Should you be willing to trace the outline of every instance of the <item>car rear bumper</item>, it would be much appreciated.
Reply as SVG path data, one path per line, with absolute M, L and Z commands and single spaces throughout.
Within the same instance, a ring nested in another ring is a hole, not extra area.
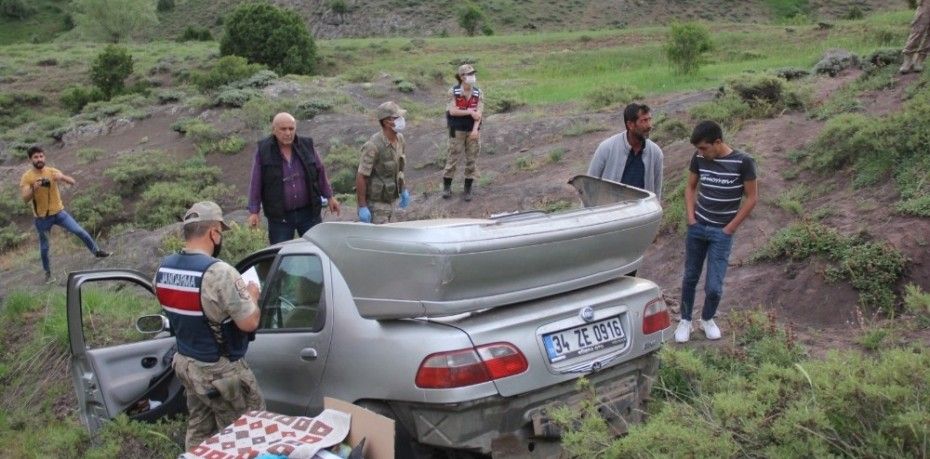
M 573 407 L 590 394 L 579 392 L 576 381 L 570 381 L 547 388 L 511 397 L 496 396 L 468 402 L 442 405 L 401 402 L 390 403 L 398 420 L 417 441 L 425 444 L 447 448 L 469 450 L 488 454 L 495 450 L 495 456 L 507 457 L 519 454 L 525 457 L 534 457 L 546 448 L 540 446 L 558 440 L 560 430 L 548 417 L 551 408 L 565 404 Z M 597 400 L 598 410 L 618 434 L 625 432 L 627 424 L 639 422 L 642 418 L 642 403 L 649 393 L 658 368 L 658 354 L 654 352 L 630 361 L 587 376 Z

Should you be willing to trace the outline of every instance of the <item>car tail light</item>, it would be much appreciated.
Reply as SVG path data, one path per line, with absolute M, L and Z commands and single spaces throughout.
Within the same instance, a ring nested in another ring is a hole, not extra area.
M 494 343 L 477 347 L 478 354 L 484 362 L 491 379 L 497 379 L 522 373 L 528 369 L 528 362 L 522 353 L 514 346 L 508 343 Z
M 644 308 L 643 321 L 643 334 L 646 335 L 661 331 L 669 327 L 671 323 L 670 315 L 667 306 L 662 298 L 660 297 L 648 302 Z
M 514 346 L 508 343 L 494 343 L 473 348 L 430 354 L 424 359 L 419 368 L 415 380 L 417 387 L 423 388 L 440 389 L 468 386 L 522 373 L 528 368 L 527 360 L 521 352 Z

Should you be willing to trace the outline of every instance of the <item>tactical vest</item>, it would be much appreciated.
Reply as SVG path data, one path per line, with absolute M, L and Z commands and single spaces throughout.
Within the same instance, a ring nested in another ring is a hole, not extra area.
M 219 260 L 203 254 L 193 253 L 179 253 L 168 256 L 164 259 L 156 274 L 156 295 L 169 320 L 172 332 L 176 337 L 179 353 L 202 362 L 216 362 L 223 355 L 233 362 L 245 356 L 250 335 L 241 331 L 229 317 L 221 324 L 214 323 L 212 328 L 210 319 L 203 312 L 201 298 L 201 284 L 203 276 L 207 269 Z
M 262 183 L 261 200 L 266 218 L 280 220 L 285 218 L 284 202 L 285 188 L 283 173 L 283 159 L 276 139 L 273 135 L 258 142 L 258 149 Z M 296 136 L 292 145 L 292 152 L 300 161 L 304 168 L 309 204 L 312 215 L 319 216 L 321 209 L 320 192 L 318 184 L 318 178 L 315 155 L 312 139 Z
M 383 133 L 377 133 L 368 141 L 378 145 L 378 152 L 375 158 L 367 186 L 367 200 L 376 202 L 393 203 L 400 195 L 399 185 L 397 181 L 399 172 L 402 168 L 400 154 L 395 157 L 394 150 L 383 145 L 390 143 L 383 137 Z M 398 138 L 398 146 L 403 145 L 402 134 L 397 134 Z
M 477 109 L 482 94 L 478 88 L 473 86 L 470 96 L 466 97 L 460 84 L 452 88 L 455 106 L 460 110 Z M 474 119 L 470 116 L 453 116 L 447 111 L 447 123 L 451 134 L 455 135 L 452 131 L 471 131 L 474 126 Z

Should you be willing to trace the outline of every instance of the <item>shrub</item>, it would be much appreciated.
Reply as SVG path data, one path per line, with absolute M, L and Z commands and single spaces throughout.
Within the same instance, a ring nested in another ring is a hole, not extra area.
M 481 26 L 481 33 L 486 36 L 492 36 L 494 35 L 494 31 L 492 27 L 488 24 L 486 23 Z
M 643 97 L 642 93 L 634 87 L 620 83 L 615 84 L 599 86 L 585 95 L 588 107 L 595 109 L 618 105 L 625 105 Z
M 690 135 L 689 129 L 680 119 L 660 115 L 655 118 L 653 129 L 649 137 L 658 144 L 665 144 L 682 139 L 688 139 Z
M 83 35 L 89 38 L 115 43 L 128 39 L 134 35 L 147 30 L 158 23 L 156 11 L 156 3 L 151 0 L 75 0 L 72 4 L 76 15 L 76 25 Z
M 19 230 L 14 223 L 10 223 L 0 228 L 0 249 L 4 249 L 4 250 L 18 246 L 21 243 L 28 237 L 27 234 Z
M 318 99 L 315 99 L 298 104 L 295 111 L 294 116 L 299 119 L 306 120 L 312 119 L 319 114 L 333 110 L 333 104 L 327 101 Z
M 863 19 L 865 15 L 862 9 L 858 5 L 854 5 L 844 14 L 843 18 L 847 20 L 854 20 Z
M 798 223 L 781 230 L 759 251 L 752 257 L 753 261 L 785 258 L 798 261 L 802 261 L 815 256 L 821 256 L 836 263 L 825 273 L 832 279 L 848 279 L 853 287 L 859 292 L 859 303 L 872 308 L 891 311 L 894 305 L 895 296 L 892 288 L 904 270 L 908 260 L 889 244 L 866 241 L 855 237 L 845 236 L 833 229 L 818 223 Z
M 486 114 L 507 113 L 512 112 L 526 104 L 523 98 L 513 91 L 505 89 L 495 91 L 489 95 L 485 94 L 485 106 Z
M 668 36 L 668 40 L 665 46 L 665 54 L 672 66 L 679 72 L 683 74 L 692 74 L 698 70 L 702 62 L 704 53 L 711 51 L 713 47 L 709 31 L 702 24 L 692 23 L 676 23 L 671 25 Z
M 460 8 L 458 12 L 458 23 L 465 31 L 470 36 L 474 36 L 478 30 L 479 25 L 484 18 L 484 14 L 479 6 L 470 2 L 468 2 Z
M 406 80 L 402 80 L 396 84 L 397 90 L 403 93 L 411 93 L 415 91 L 416 85 Z
M 31 5 L 30 5 L 23 0 L 0 0 L 0 15 L 9 18 L 17 20 L 23 20 L 35 14 L 37 9 Z
M 156 96 L 158 103 L 164 105 L 164 104 L 180 102 L 186 95 L 182 92 L 177 90 L 171 89 L 164 89 L 157 92 Z
M 254 97 L 261 97 L 257 91 L 248 89 L 225 89 L 218 94 L 214 99 L 213 103 L 215 106 L 236 107 L 243 107 L 248 101 Z
M 156 9 L 159 12 L 165 12 L 173 10 L 175 7 L 175 0 L 157 0 Z
M 122 47 L 114 45 L 108 45 L 96 58 L 91 68 L 91 79 L 95 86 L 97 86 L 106 98 L 110 98 L 122 92 L 124 88 L 124 81 L 133 72 L 133 59 L 128 50 Z
M 930 318 L 930 293 L 923 291 L 920 286 L 913 284 L 907 284 L 905 288 L 904 304 L 906 309 L 909 313 L 921 316 L 925 318 Z
M 242 151 L 248 143 L 242 137 L 234 135 L 211 142 L 205 143 L 198 145 L 198 150 L 200 154 L 218 153 L 228 155 L 233 155 Z
M 777 18 L 785 20 L 790 20 L 800 18 L 806 18 L 810 11 L 808 0 L 765 0 Z
M 82 226 L 93 234 L 120 221 L 125 214 L 123 205 L 118 195 L 104 192 L 95 187 L 73 198 L 68 208 L 77 221 L 81 222 Z
M 351 193 L 355 193 L 355 179 L 360 155 L 360 151 L 353 147 L 340 143 L 336 143 L 330 146 L 329 151 L 323 159 L 326 165 L 328 174 L 334 193 L 340 194 Z
M 786 81 L 774 75 L 762 74 L 745 74 L 729 79 L 727 83 L 728 88 L 737 93 L 741 99 L 752 105 L 761 102 L 767 103 L 771 105 L 778 105 L 783 104 L 786 85 Z
M 95 162 L 106 153 L 104 150 L 99 148 L 80 148 L 76 153 L 76 155 L 81 162 L 87 164 Z
M 349 12 L 349 8 L 345 0 L 329 0 L 329 7 L 332 12 L 337 15 L 344 15 Z
M 212 41 L 213 38 L 210 30 L 204 27 L 200 27 L 189 25 L 184 30 L 181 35 L 177 39 L 178 42 L 198 41 Z
M 930 195 L 925 195 L 904 200 L 896 204 L 895 210 L 902 214 L 923 217 L 930 217 Z
M 264 68 L 264 66 L 256 64 L 250 64 L 247 59 L 239 56 L 224 56 L 218 60 L 214 66 L 207 72 L 198 72 L 192 75 L 192 82 L 202 91 L 214 90 L 233 82 L 246 79 L 252 76 Z
M 313 72 L 316 62 L 316 46 L 305 24 L 298 14 L 291 10 L 283 9 L 267 3 L 246 3 L 240 5 L 224 19 L 225 33 L 220 44 L 221 55 L 237 55 L 247 58 L 249 62 L 264 64 L 279 74 L 309 74 Z

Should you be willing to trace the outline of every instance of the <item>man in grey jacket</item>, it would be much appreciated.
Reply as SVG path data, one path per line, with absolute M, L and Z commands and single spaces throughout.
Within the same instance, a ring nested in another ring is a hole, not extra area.
M 624 121 L 626 130 L 603 141 L 597 148 L 588 169 L 588 175 L 621 183 L 653 192 L 661 199 L 663 179 L 663 153 L 660 147 L 647 138 L 652 128 L 652 118 L 649 107 L 644 104 L 631 103 L 624 110 Z

